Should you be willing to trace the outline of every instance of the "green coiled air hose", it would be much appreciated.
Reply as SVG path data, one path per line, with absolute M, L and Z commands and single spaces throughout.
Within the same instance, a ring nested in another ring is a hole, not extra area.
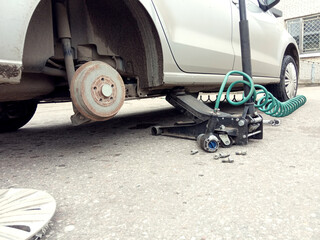
M 299 95 L 293 98 L 286 101 L 287 102 L 282 102 L 277 99 L 262 85 L 254 84 L 252 78 L 247 74 L 243 72 L 239 71 L 230 71 L 225 77 L 221 86 L 219 92 L 215 105 L 214 109 L 216 112 L 219 108 L 220 100 L 230 75 L 241 75 L 247 80 L 239 80 L 234 82 L 229 86 L 227 90 L 226 97 L 227 101 L 232 105 L 237 106 L 241 105 L 247 102 L 252 96 L 255 103 L 255 107 L 266 114 L 275 117 L 284 117 L 289 115 L 299 108 L 305 104 L 307 100 L 305 96 Z M 242 99 L 241 101 L 237 102 L 230 100 L 230 93 L 233 87 L 238 84 L 247 84 L 250 88 L 249 94 Z M 263 97 L 258 98 L 259 95 Z

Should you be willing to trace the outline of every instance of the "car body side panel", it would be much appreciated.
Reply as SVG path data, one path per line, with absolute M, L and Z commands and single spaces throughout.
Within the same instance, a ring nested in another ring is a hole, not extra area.
M 204 34 L 205 28 L 199 29 L 196 33 L 196 37 L 186 44 L 180 44 L 177 49 L 180 55 L 180 60 L 186 62 L 178 67 L 168 43 L 168 39 L 165 33 L 169 28 L 182 28 L 182 33 L 192 34 L 184 31 L 182 19 L 176 19 L 178 25 L 175 27 L 171 24 L 167 25 L 160 21 L 164 19 L 156 9 L 154 2 L 162 4 L 185 4 L 182 0 L 177 1 L 163 0 L 139 0 L 147 11 L 152 19 L 159 34 L 164 61 L 164 87 L 177 85 L 182 86 L 199 85 L 203 86 L 216 85 L 223 80 L 223 74 L 232 69 L 234 59 L 232 43 L 225 48 L 222 43 L 212 47 L 209 51 L 212 55 L 203 57 L 203 51 L 208 48 L 210 43 L 215 41 Z M 40 0 L 31 0 L 27 1 L 11 0 L 10 1 L 0 0 L 0 29 L 4 37 L 0 37 L 0 83 L 19 83 L 21 77 L 22 67 L 22 58 L 26 34 L 30 20 Z M 258 83 L 279 82 L 277 73 L 270 77 L 266 76 L 255 78 Z M 285 48 L 278 52 L 276 57 L 279 63 L 268 72 L 277 72 L 276 67 L 279 68 Z M 232 8 L 234 18 L 237 8 L 229 1 L 222 1 L 228 3 Z M 230 9 L 230 16 L 227 17 L 227 23 L 238 24 L 236 20 L 231 21 L 231 8 Z M 236 57 L 236 66 L 240 66 L 241 63 L 239 53 Z M 202 41 L 205 40 L 203 46 L 199 46 L 196 40 Z M 225 26 L 220 20 L 212 23 Z M 183 65 L 190 73 L 180 70 Z M 282 36 L 283 41 L 288 41 L 287 36 Z M 202 4 L 209 4 L 209 0 L 205 0 Z M 185 57 L 185 53 L 190 50 L 189 56 Z M 230 43 L 229 38 L 228 32 L 226 41 Z M 189 4 L 193 4 L 191 0 L 188 0 Z M 209 28 L 214 30 L 211 26 L 205 25 Z M 236 51 L 240 52 L 240 45 Z M 174 11 L 168 14 L 171 17 Z M 208 19 L 212 22 L 211 15 Z M 228 53 L 223 57 L 224 52 Z M 223 7 L 228 7 L 224 3 Z M 231 31 L 232 25 L 228 29 Z M 234 32 L 234 37 L 238 34 Z M 167 14 L 163 11 L 162 14 Z M 212 7 L 207 9 L 213 9 Z
M 291 37 L 278 22 L 276 18 L 269 12 L 264 12 L 260 9 L 257 1 L 253 0 L 247 0 L 247 15 L 249 23 L 250 35 L 252 66 L 252 72 L 253 76 L 264 77 L 274 77 L 279 78 L 280 75 L 281 65 L 285 48 L 290 42 Z M 233 4 L 232 13 L 233 11 L 234 27 L 233 44 L 235 51 L 235 62 L 234 69 L 238 70 L 242 70 L 241 59 L 240 34 L 239 33 L 239 11 L 237 5 Z
M 37 6 L 40 0 L 30 0 L 26 1 L 14 0 L 0 0 L 0 29 L 2 37 L 0 39 L 0 47 L 1 51 L 0 58 L 0 83 L 19 83 L 21 77 L 22 67 L 22 58 L 25 39 L 26 34 L 29 23 L 33 13 Z
M 153 0 L 164 31 L 177 64 L 182 71 L 192 73 L 213 73 L 222 74 L 232 69 L 234 58 L 234 52 L 232 46 L 232 25 L 231 6 L 230 1 L 212 0 L 204 0 L 200 1 L 188 0 Z
M 148 12 L 154 23 L 159 35 L 161 42 L 163 54 L 164 62 L 164 85 L 161 87 L 163 88 L 175 86 L 183 86 L 194 87 L 198 86 L 201 88 L 214 89 L 215 87 L 219 87 L 224 77 L 225 72 L 220 74 L 198 73 L 187 73 L 179 69 L 172 54 L 165 34 L 163 29 L 165 26 L 161 25 L 160 21 L 161 17 L 158 17 L 158 13 L 156 12 L 155 7 L 150 0 L 139 0 Z M 274 83 L 279 82 L 279 77 L 253 77 L 253 80 L 257 83 L 261 84 Z M 241 79 L 241 77 L 235 76 L 230 77 L 230 82 L 236 81 Z M 231 67 L 225 71 L 231 70 L 233 68 Z

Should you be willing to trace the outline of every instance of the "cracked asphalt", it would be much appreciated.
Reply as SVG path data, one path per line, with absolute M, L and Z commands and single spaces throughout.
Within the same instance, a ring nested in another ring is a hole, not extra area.
M 299 92 L 308 98 L 306 105 L 291 115 L 282 119 L 280 127 L 264 126 L 264 140 L 251 140 L 247 146 L 235 146 L 225 149 L 220 148 L 218 152 L 232 155 L 235 163 L 223 163 L 219 160 L 214 160 L 214 154 L 209 154 L 199 150 L 195 141 L 150 135 L 150 126 L 171 124 L 186 118 L 175 110 L 162 98 L 127 101 L 119 114 L 113 119 L 105 122 L 76 127 L 72 127 L 69 119 L 72 112 L 71 103 L 49 104 L 40 105 L 33 119 L 19 131 L 0 135 L 0 188 L 30 188 L 46 191 L 54 197 L 57 203 L 57 210 L 50 224 L 50 228 L 43 239 L 50 240 L 64 239 L 73 240 L 155 239 L 226 240 L 243 239 L 280 240 L 320 240 L 320 86 L 312 87 L 300 87 Z M 236 156 L 235 151 L 247 151 L 247 156 Z M 200 151 L 192 156 L 191 151 L 196 149 Z

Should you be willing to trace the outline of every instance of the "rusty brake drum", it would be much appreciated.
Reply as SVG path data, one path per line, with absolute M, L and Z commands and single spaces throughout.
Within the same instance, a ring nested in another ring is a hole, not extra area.
M 119 73 L 109 65 L 100 61 L 91 61 L 81 66 L 75 73 L 71 81 L 70 92 L 73 103 L 79 112 L 84 116 L 94 121 L 105 121 L 115 116 L 123 105 L 125 97 L 125 87 L 122 79 Z

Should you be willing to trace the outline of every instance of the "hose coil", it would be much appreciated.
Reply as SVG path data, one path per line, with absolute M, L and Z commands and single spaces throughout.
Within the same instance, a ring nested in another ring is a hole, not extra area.
M 254 84 L 252 78 L 247 74 L 243 72 L 239 71 L 230 71 L 225 77 L 223 82 L 220 88 L 214 110 L 217 111 L 219 108 L 220 100 L 228 80 L 231 75 L 241 75 L 247 80 L 239 80 L 234 82 L 228 87 L 227 91 L 226 98 L 229 103 L 234 106 L 238 106 L 246 103 L 249 99 L 253 98 L 255 103 L 255 107 L 266 114 L 275 117 L 284 117 L 289 115 L 305 104 L 307 100 L 305 96 L 299 95 L 293 98 L 286 101 L 287 102 L 282 102 L 277 99 L 262 85 Z M 248 95 L 244 97 L 240 102 L 236 102 L 229 98 L 233 87 L 238 84 L 244 84 L 250 87 L 250 90 Z

